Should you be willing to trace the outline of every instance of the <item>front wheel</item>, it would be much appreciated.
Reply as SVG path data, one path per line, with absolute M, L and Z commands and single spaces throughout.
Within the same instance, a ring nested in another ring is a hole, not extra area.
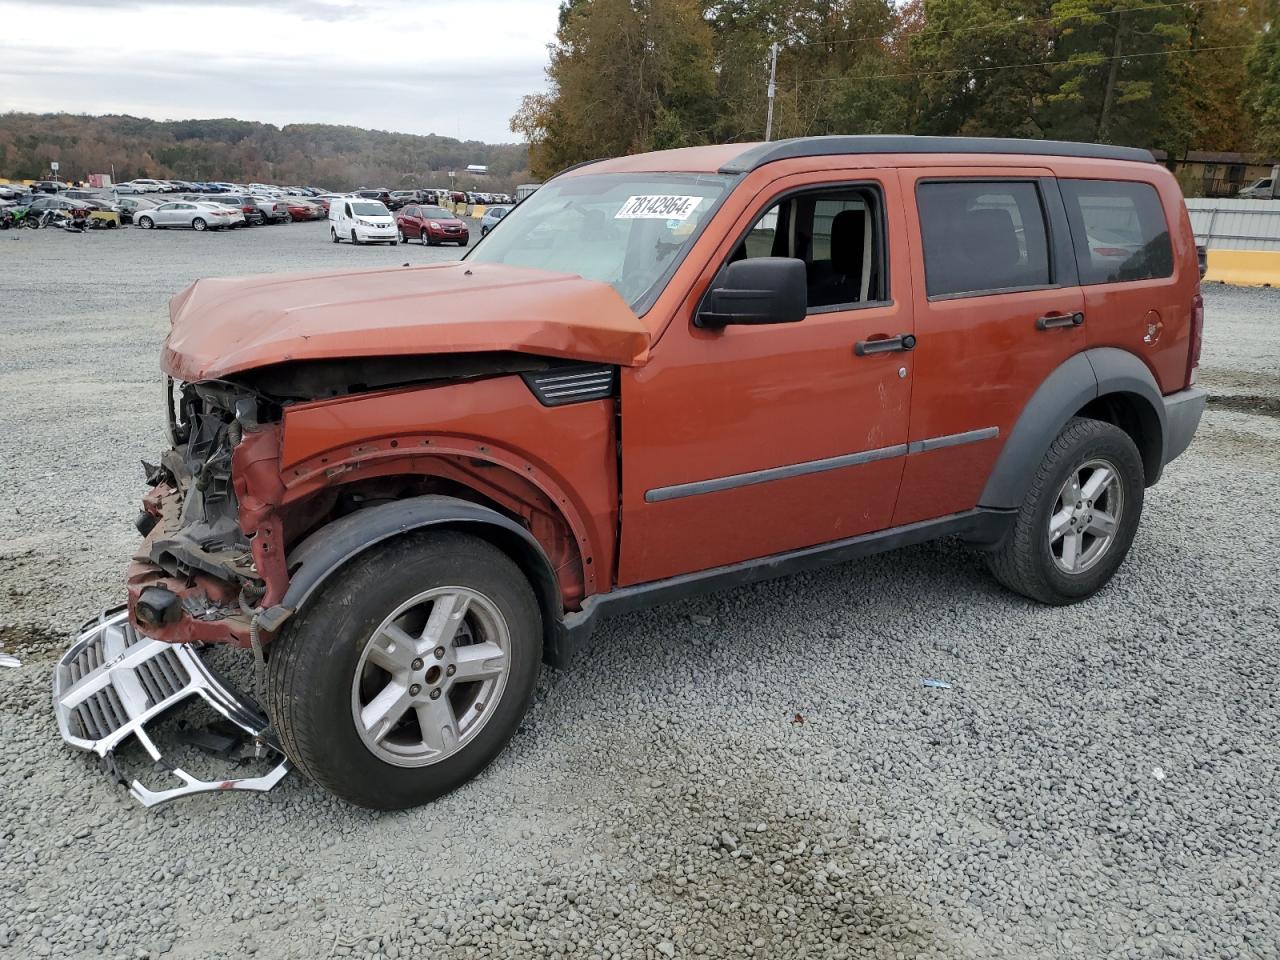
M 988 554 L 988 565 L 995 577 L 1009 589 L 1048 604 L 1065 605 L 1089 598 L 1107 584 L 1124 560 L 1136 534 L 1144 500 L 1145 478 L 1142 458 L 1131 436 L 1110 423 L 1077 417 L 1068 422 L 1045 454 L 1010 531 L 1001 545 Z
M 353 245 L 360 245 L 361 243 L 355 230 L 351 229 L 350 238 Z
M 331 227 L 331 239 L 334 244 L 337 244 L 341 241 L 335 229 Z
M 397 241 L 400 243 L 406 243 L 407 239 L 402 228 L 397 228 Z
M 531 699 L 541 659 L 541 615 L 532 588 L 518 566 L 506 554 L 482 539 L 452 531 L 413 533 L 360 555 L 323 589 L 319 597 L 291 620 L 271 647 L 268 674 L 268 706 L 286 754 L 313 781 L 351 803 L 375 809 L 403 809 L 431 801 L 473 778 L 501 752 L 517 729 Z

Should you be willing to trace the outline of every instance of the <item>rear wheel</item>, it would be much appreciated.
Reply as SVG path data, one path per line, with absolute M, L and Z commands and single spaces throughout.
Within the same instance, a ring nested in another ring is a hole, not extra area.
M 1125 558 L 1135 536 L 1143 505 L 1145 482 L 1142 458 L 1132 439 L 1121 429 L 1105 422 L 1075 418 L 1064 427 L 1044 457 L 1006 540 L 988 555 L 988 565 L 995 577 L 1008 588 L 1043 603 L 1062 605 L 1087 599 L 1107 584 Z
M 313 781 L 353 804 L 380 809 L 403 809 L 433 800 L 473 778 L 504 748 L 516 731 L 532 696 L 541 657 L 541 616 L 531 586 L 509 556 L 481 539 L 451 531 L 410 534 L 356 558 L 291 622 L 271 647 L 268 674 L 269 707 L 287 756 Z
M 196 217 L 198 218 L 193 219 L 192 224 L 193 229 L 199 232 L 206 230 L 208 226 L 206 221 L 202 218 Z

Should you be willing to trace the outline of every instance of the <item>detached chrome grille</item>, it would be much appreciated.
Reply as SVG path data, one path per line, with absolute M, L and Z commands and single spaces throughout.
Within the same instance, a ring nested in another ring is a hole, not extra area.
M 544 406 L 557 406 L 572 403 L 604 399 L 613 395 L 615 379 L 615 368 L 603 365 L 574 364 L 555 368 L 549 371 L 522 374 L 523 378 Z
M 162 762 L 162 755 L 146 728 L 163 713 L 196 696 L 255 739 L 264 751 L 281 752 L 258 705 L 227 685 L 207 669 L 192 646 L 174 646 L 139 635 L 129 621 L 126 609 L 108 612 L 84 629 L 57 665 L 54 677 L 54 710 L 61 736 L 72 746 L 107 758 L 127 737 L 135 737 L 155 762 Z M 169 765 L 169 773 L 183 784 L 168 790 L 153 791 L 134 779 L 129 791 L 147 807 L 193 793 L 220 790 L 269 790 L 287 774 L 290 765 L 284 760 L 263 777 L 205 782 Z

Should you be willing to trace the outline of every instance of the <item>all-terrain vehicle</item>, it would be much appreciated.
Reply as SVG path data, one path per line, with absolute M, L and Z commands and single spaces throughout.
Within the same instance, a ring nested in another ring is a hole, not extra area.
M 129 627 L 140 635 L 176 644 L 235 643 L 261 662 L 268 710 L 284 752 L 311 779 L 355 804 L 387 809 L 423 803 L 477 775 L 516 733 L 542 662 L 565 663 L 602 615 L 949 535 L 985 550 L 994 576 L 1013 591 L 1049 605 L 1084 601 L 1110 581 L 1131 547 L 1147 490 L 1193 438 L 1206 398 L 1194 385 L 1203 321 L 1195 243 L 1176 180 L 1145 151 L 1119 147 L 1007 140 L 853 136 L 686 149 L 589 163 L 548 181 L 459 263 L 320 274 L 201 280 L 174 298 L 163 357 L 168 446 L 148 472 L 139 548 L 127 575 Z

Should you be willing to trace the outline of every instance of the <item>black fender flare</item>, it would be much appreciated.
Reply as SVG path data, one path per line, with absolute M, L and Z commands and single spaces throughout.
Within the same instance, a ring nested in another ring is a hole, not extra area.
M 1136 355 L 1117 348 L 1094 348 L 1074 355 L 1055 369 L 1032 395 L 1015 424 L 993 468 L 979 500 L 979 506 L 995 509 L 1012 510 L 1021 506 L 1037 466 L 1060 431 L 1075 414 L 1093 400 L 1111 394 L 1130 394 L 1139 398 L 1159 426 L 1153 469 L 1148 469 L 1147 485 L 1155 483 L 1165 460 L 1166 415 L 1162 395 L 1149 369 Z
M 399 500 L 359 510 L 324 526 L 289 551 L 290 583 L 280 603 L 258 614 L 258 628 L 272 634 L 309 601 L 319 588 L 348 562 L 379 543 L 408 532 L 431 527 L 445 527 L 467 531 L 488 540 L 511 555 L 529 579 L 543 613 L 544 656 L 554 660 L 563 630 L 563 605 L 558 581 L 544 549 L 528 530 L 514 520 L 486 506 L 453 497 L 429 495 Z

